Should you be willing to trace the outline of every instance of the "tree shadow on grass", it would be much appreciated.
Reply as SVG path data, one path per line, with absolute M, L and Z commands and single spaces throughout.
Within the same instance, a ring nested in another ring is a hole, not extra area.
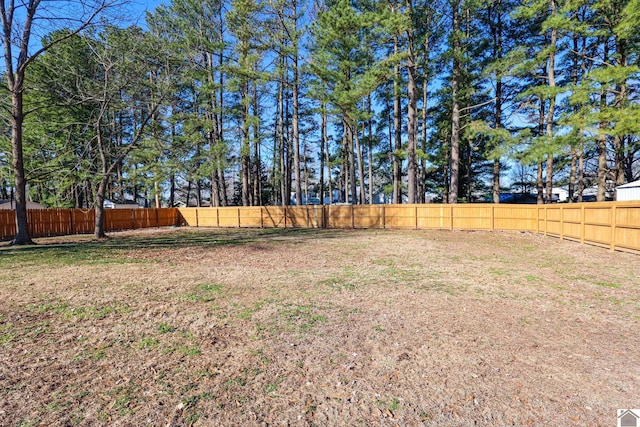
M 44 239 L 36 245 L 26 246 L 0 246 L 0 260 L 43 264 L 53 263 L 66 264 L 73 264 L 81 262 L 100 263 L 117 262 L 118 255 L 139 250 L 194 248 L 210 248 L 228 245 L 241 245 L 272 241 L 299 241 L 321 239 L 332 239 L 349 232 L 348 230 L 298 229 L 269 228 L 255 229 L 251 228 L 231 229 L 209 228 L 177 228 L 173 230 L 154 233 L 154 229 L 148 229 L 149 234 L 131 235 L 117 233 L 106 239 L 77 241 L 78 236 L 60 237 L 51 242 Z

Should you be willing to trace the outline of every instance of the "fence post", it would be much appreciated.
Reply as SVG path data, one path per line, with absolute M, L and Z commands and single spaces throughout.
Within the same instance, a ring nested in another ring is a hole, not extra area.
M 559 214 L 560 216 L 560 240 L 563 240 L 564 236 L 564 225 L 563 210 L 563 206 L 560 206 Z
M 382 228 L 385 229 L 386 227 L 386 206 L 384 203 L 382 206 L 381 204 L 382 212 Z
M 611 210 L 611 240 L 610 251 L 615 251 L 616 231 L 616 204 L 613 204 Z
M 581 206 L 581 238 L 580 243 L 584 245 L 585 240 L 586 226 L 585 211 L 585 207 L 583 203 Z
M 355 228 L 354 208 L 353 204 L 350 205 L 351 209 L 350 208 L 351 216 L 351 227 L 352 229 Z
M 491 209 L 491 230 L 494 231 L 495 231 L 495 206 L 496 205 L 492 204 Z
M 453 213 L 454 209 L 453 204 L 450 204 L 449 207 L 450 207 L 449 211 L 450 217 L 450 229 L 453 230 L 454 228 L 454 217 Z
M 418 229 L 418 208 L 416 204 L 414 207 L 414 216 L 415 222 L 414 220 L 415 225 L 415 229 Z

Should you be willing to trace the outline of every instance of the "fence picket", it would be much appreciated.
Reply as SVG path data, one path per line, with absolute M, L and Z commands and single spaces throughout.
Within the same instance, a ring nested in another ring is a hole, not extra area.
M 105 231 L 181 225 L 194 226 L 226 227 L 377 228 L 486 230 L 526 231 L 609 248 L 640 253 L 640 201 L 627 202 L 610 202 L 563 205 L 496 205 L 488 204 L 367 205 L 347 206 L 337 205 L 317 206 L 185 208 L 137 209 L 124 210 L 116 209 L 105 210 Z M 29 225 L 32 238 L 68 234 L 84 234 L 94 232 L 95 210 L 67 209 L 28 210 Z M 11 240 L 15 235 L 15 210 L 0 210 L 0 240 Z

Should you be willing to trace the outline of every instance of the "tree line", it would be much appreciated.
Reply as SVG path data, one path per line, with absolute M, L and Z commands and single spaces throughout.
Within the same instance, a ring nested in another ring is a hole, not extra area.
M 104 201 L 146 200 L 148 206 L 173 205 L 180 200 L 190 205 L 280 205 L 312 203 L 373 203 L 382 197 L 395 203 L 424 203 L 428 195 L 447 203 L 476 201 L 482 194 L 497 203 L 504 188 L 536 188 L 538 203 L 551 202 L 554 186 L 567 186 L 570 200 L 581 201 L 586 188 L 595 187 L 597 201 L 605 200 L 611 187 L 638 179 L 640 172 L 640 54 L 640 0 L 288 0 L 173 0 L 147 13 L 144 26 L 124 25 L 110 14 L 119 5 L 99 0 L 68 2 L 69 7 L 52 9 L 40 0 L 15 5 L 13 0 L 2 0 L 4 55 L 2 113 L 4 129 L 0 138 L 0 199 L 16 198 L 17 244 L 30 241 L 26 227 L 26 198 L 56 207 L 96 208 L 96 236 L 104 235 L 101 222 Z

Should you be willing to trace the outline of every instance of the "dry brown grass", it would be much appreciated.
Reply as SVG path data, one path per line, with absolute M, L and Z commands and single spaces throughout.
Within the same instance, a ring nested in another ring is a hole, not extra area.
M 115 234 L 108 242 L 93 242 L 83 236 L 40 240 L 37 248 L 0 248 L 0 425 L 32 426 L 101 425 L 209 426 L 228 425 L 428 425 L 432 426 L 573 425 L 616 425 L 616 408 L 637 407 L 640 382 L 639 324 L 640 294 L 640 262 L 637 256 L 526 234 L 431 231 L 254 230 L 164 229 Z

